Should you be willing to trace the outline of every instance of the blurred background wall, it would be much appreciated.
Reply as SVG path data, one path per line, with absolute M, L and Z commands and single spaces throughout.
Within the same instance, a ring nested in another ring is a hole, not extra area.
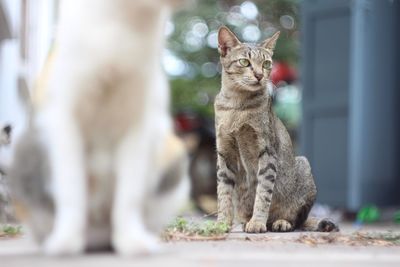
M 319 191 L 317 201 L 336 207 L 354 210 L 365 204 L 371 203 L 386 206 L 399 205 L 400 169 L 398 162 L 400 149 L 399 132 L 400 119 L 396 107 L 400 92 L 399 0 L 258 0 L 248 1 L 226 0 L 199 0 L 181 11 L 166 25 L 165 34 L 168 39 L 162 62 L 170 81 L 172 98 L 171 112 L 174 117 L 177 132 L 184 138 L 192 156 L 191 171 L 194 203 L 207 212 L 211 212 L 215 207 L 216 180 L 215 167 L 215 141 L 213 115 L 213 101 L 220 88 L 220 68 L 217 50 L 217 30 L 222 25 L 227 25 L 245 42 L 260 42 L 277 31 L 281 31 L 274 57 L 274 63 L 271 79 L 275 84 L 274 110 L 289 130 L 297 153 L 309 156 Z M 16 94 L 16 88 L 25 84 L 31 88 L 52 46 L 57 20 L 58 0 L 0 0 L 0 122 L 12 122 L 17 129 L 24 124 Z
M 24 123 L 24 117 L 18 101 L 16 86 L 26 86 L 33 87 L 36 78 L 48 54 L 54 35 L 55 24 L 57 16 L 57 1 L 53 0 L 0 0 L 0 33 L 3 35 L 0 39 L 0 121 L 13 123 L 15 133 L 19 133 Z
M 398 108 L 400 85 L 399 81 L 400 67 L 400 1 L 357 0 L 353 1 L 340 0 L 336 1 L 309 0 L 301 2 L 302 12 L 302 58 L 303 116 L 301 136 L 301 151 L 309 157 L 314 171 L 319 191 L 318 200 L 331 205 L 357 210 L 361 205 L 369 203 L 386 206 L 400 204 L 399 139 L 400 128 Z

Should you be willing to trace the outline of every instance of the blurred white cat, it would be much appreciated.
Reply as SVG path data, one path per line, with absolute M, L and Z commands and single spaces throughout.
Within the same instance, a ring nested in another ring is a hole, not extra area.
M 28 131 L 19 138 L 10 172 L 10 181 L 16 201 L 17 211 L 30 224 L 37 239 L 42 244 L 45 254 L 55 255 L 76 254 L 85 250 L 111 246 L 120 254 L 131 255 L 150 253 L 157 250 L 159 245 L 157 234 L 186 201 L 189 189 L 189 180 L 187 176 L 188 161 L 183 145 L 175 135 L 169 114 L 169 90 L 166 78 L 162 70 L 160 60 L 164 45 L 164 26 L 172 11 L 181 2 L 170 0 L 66 0 L 61 3 L 57 43 L 48 73 L 48 83 L 46 88 L 38 88 L 40 100 L 34 99 L 35 107 L 27 109 L 32 117 Z M 31 100 L 26 96 L 25 105 L 30 106 Z

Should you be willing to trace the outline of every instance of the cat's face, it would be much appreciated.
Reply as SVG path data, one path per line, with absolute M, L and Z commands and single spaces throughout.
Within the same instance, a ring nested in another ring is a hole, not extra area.
M 264 89 L 267 87 L 272 66 L 272 57 L 276 42 L 279 36 L 279 32 L 275 33 L 274 35 L 258 45 L 253 44 L 241 43 L 235 35 L 226 27 L 221 27 L 218 34 L 218 49 L 221 56 L 220 58 L 223 69 L 231 84 L 228 86 L 237 90 L 256 91 Z

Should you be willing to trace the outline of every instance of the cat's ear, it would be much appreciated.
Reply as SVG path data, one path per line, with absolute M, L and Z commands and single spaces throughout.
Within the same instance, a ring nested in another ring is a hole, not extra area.
M 269 38 L 265 40 L 262 44 L 262 46 L 269 50 L 273 51 L 275 47 L 277 40 L 280 34 L 280 31 L 277 32 Z
M 230 31 L 227 27 L 223 26 L 219 29 L 218 36 L 218 50 L 221 56 L 224 57 L 228 53 L 230 49 L 240 44 L 241 43 L 235 35 L 235 34 Z

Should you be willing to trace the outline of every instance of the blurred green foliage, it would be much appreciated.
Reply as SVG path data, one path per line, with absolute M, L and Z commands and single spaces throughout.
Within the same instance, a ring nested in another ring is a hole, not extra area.
M 219 57 L 216 47 L 216 33 L 221 25 L 225 25 L 235 32 L 242 41 L 246 39 L 251 42 L 261 42 L 278 30 L 282 32 L 273 58 L 278 61 L 284 61 L 296 66 L 298 59 L 298 0 L 290 0 L 237 1 L 229 0 L 219 1 L 205 0 L 198 0 L 193 6 L 189 7 L 175 15 L 169 30 L 168 51 L 176 61 L 167 61 L 163 63 L 170 75 L 172 94 L 172 111 L 176 113 L 183 110 L 191 110 L 207 117 L 213 116 L 213 100 L 220 87 L 220 74 Z
M 179 217 L 167 227 L 166 232 L 172 235 L 175 233 L 181 233 L 188 236 L 205 236 L 207 237 L 224 235 L 230 231 L 230 227 L 228 224 L 220 222 L 208 220 L 199 222 L 188 221 L 186 218 Z
M 0 237 L 5 237 L 3 236 L 10 237 L 11 237 L 19 235 L 22 233 L 22 226 L 16 225 L 18 226 L 10 225 L 2 225 L 4 226 L 0 227 Z

